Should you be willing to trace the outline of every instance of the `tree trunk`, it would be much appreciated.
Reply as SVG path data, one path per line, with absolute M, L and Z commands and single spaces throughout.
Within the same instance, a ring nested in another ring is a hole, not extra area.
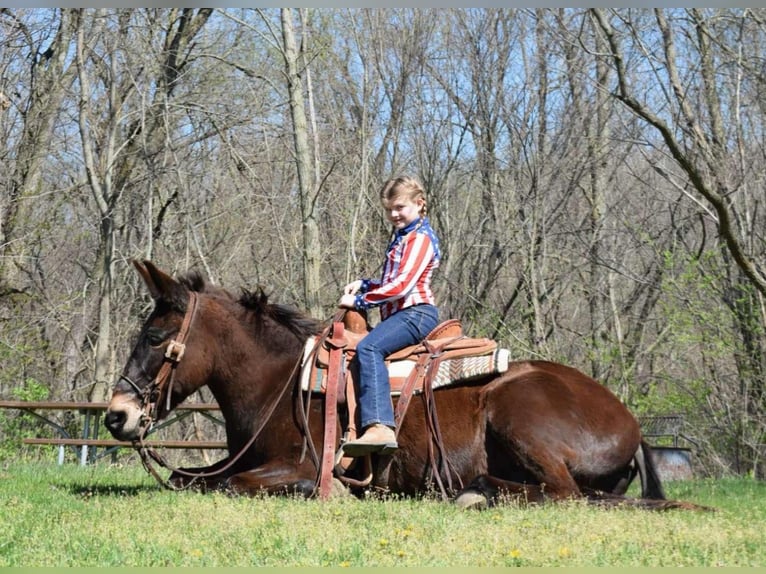
M 304 104 L 303 84 L 301 76 L 305 64 L 297 47 L 292 18 L 292 10 L 284 7 L 281 11 L 281 17 L 284 46 L 284 57 L 293 131 L 293 137 L 299 189 L 303 248 L 302 260 L 303 276 L 303 292 L 306 306 L 310 315 L 316 318 L 323 318 L 320 294 L 320 279 L 321 247 L 318 223 L 316 219 L 316 198 L 318 185 L 313 176 L 313 163 L 309 143 L 307 119 Z

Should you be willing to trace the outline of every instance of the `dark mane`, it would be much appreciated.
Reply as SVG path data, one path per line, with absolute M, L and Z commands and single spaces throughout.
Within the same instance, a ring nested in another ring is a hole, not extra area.
M 179 282 L 190 290 L 201 293 L 205 291 L 208 286 L 205 278 L 198 270 L 193 270 L 177 277 Z
M 247 309 L 253 312 L 256 318 L 256 324 L 259 329 L 262 324 L 263 318 L 269 318 L 286 328 L 298 338 L 304 340 L 320 331 L 322 326 L 320 321 L 310 317 L 293 306 L 275 303 L 269 303 L 268 296 L 260 285 L 253 290 L 242 288 L 240 297 L 238 302 Z M 178 281 L 188 289 L 195 292 L 222 295 L 235 301 L 235 296 L 225 289 L 209 284 L 203 274 L 195 269 L 177 277 Z
M 268 302 L 268 296 L 261 287 L 257 287 L 253 292 L 243 288 L 239 302 L 246 308 L 253 311 L 260 319 L 267 317 L 288 329 L 300 339 L 303 340 L 319 332 L 321 328 L 321 322 L 309 316 L 292 306 L 283 304 L 273 304 Z

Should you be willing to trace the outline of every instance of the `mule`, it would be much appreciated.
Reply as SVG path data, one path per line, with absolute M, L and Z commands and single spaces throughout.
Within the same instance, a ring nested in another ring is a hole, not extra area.
M 116 439 L 139 441 L 150 426 L 203 386 L 209 387 L 224 417 L 229 455 L 207 468 L 175 469 L 168 480 L 176 488 L 192 485 L 201 490 L 223 490 L 236 494 L 295 493 L 308 497 L 317 494 L 320 454 L 325 430 L 323 414 L 328 406 L 323 395 L 305 393 L 298 384 L 298 369 L 307 339 L 322 331 L 323 323 L 290 306 L 271 302 L 261 288 L 236 294 L 208 283 L 195 271 L 175 279 L 148 261 L 133 263 L 156 302 L 114 387 L 104 424 Z M 637 420 L 608 388 L 574 368 L 548 361 L 512 361 L 507 371 L 437 389 L 432 394 L 441 432 L 441 464 L 435 467 L 426 409 L 417 407 L 417 396 L 398 429 L 399 449 L 392 455 L 359 459 L 335 479 L 356 494 L 376 487 L 391 493 L 415 496 L 435 491 L 435 481 L 449 485 L 449 496 L 463 507 L 484 507 L 512 497 L 527 502 L 581 498 L 601 504 L 624 503 L 650 508 L 694 507 L 689 503 L 667 500 Z M 637 473 L 642 481 L 640 498 L 624 496 Z M 371 483 L 364 481 L 371 468 L 375 477 Z

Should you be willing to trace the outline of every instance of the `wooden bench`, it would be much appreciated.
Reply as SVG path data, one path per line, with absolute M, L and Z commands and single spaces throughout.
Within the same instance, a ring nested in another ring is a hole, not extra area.
M 79 449 L 80 462 L 83 466 L 101 456 L 115 452 L 120 448 L 134 446 L 131 442 L 98 438 L 100 417 L 108 408 L 108 402 L 42 401 L 5 401 L 0 401 L 0 408 L 21 410 L 30 414 L 54 429 L 59 436 L 51 438 L 47 437 L 26 438 L 21 441 L 26 445 L 43 445 L 59 446 L 58 465 L 63 464 L 65 448 Z M 181 403 L 174 411 L 174 416 L 155 426 L 154 432 L 175 423 L 194 413 L 200 414 L 217 424 L 224 425 L 224 421 L 210 413 L 221 410 L 216 403 Z M 184 449 L 226 449 L 226 443 L 222 441 L 187 440 L 169 440 L 149 439 L 146 445 L 161 448 Z M 72 437 L 64 427 L 51 417 L 38 411 L 70 411 L 77 412 L 83 416 L 81 437 Z M 107 452 L 97 453 L 98 448 L 104 448 Z

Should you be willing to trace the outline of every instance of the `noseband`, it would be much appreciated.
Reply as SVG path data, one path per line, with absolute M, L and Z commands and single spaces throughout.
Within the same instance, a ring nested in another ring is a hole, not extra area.
M 128 383 L 138 395 L 142 412 L 140 424 L 141 428 L 140 434 L 142 438 L 159 418 L 160 410 L 164 398 L 166 412 L 170 410 L 171 396 L 177 367 L 185 353 L 187 339 L 190 327 L 196 315 L 198 306 L 198 295 L 194 292 L 189 290 L 189 299 L 184 317 L 179 331 L 176 338 L 170 340 L 166 348 L 162 366 L 153 381 L 143 389 L 123 373 L 119 378 Z

